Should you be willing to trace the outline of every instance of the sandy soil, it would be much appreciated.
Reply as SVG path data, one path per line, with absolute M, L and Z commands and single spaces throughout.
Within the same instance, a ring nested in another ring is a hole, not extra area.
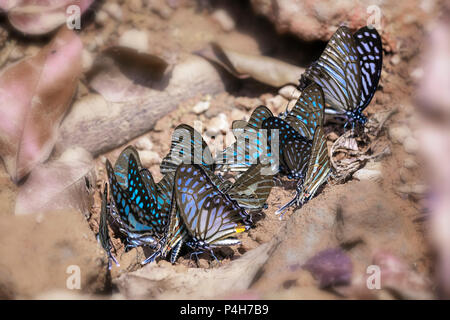
M 383 232 L 360 236 L 370 239 L 380 237 L 387 247 L 406 248 L 403 258 L 420 273 L 428 277 L 432 274 L 432 262 L 423 229 L 423 206 L 420 198 L 398 192 L 398 186 L 423 182 L 423 176 L 419 159 L 413 154 L 406 153 L 402 144 L 393 143 L 386 133 L 391 126 L 414 123 L 414 111 L 409 99 L 413 92 L 410 75 L 419 63 L 418 55 L 427 17 L 410 9 L 406 10 L 417 20 L 405 24 L 405 8 L 411 8 L 408 2 L 401 2 L 397 8 L 392 7 L 390 21 L 394 21 L 398 47 L 385 56 L 381 85 L 367 111 L 369 117 L 376 113 L 397 108 L 397 112 L 388 121 L 379 139 L 390 146 L 392 155 L 382 160 L 382 180 L 375 186 L 361 187 L 361 182 L 353 180 L 341 185 L 331 179 L 319 195 L 298 211 L 289 210 L 282 221 L 273 213 L 294 195 L 293 185 L 289 183 L 274 187 L 268 201 L 268 208 L 255 217 L 255 227 L 241 236 L 242 245 L 217 251 L 224 265 L 282 233 L 289 232 L 287 221 L 314 219 L 309 213 L 315 210 L 343 207 L 350 216 L 375 208 L 393 213 L 384 223 L 398 223 L 402 231 L 402 235 L 388 235 Z M 112 233 L 113 242 L 121 268 L 113 267 L 110 277 L 104 274 L 105 258 L 99 246 L 65 248 L 64 240 L 72 245 L 84 243 L 79 237 L 88 239 L 92 243 L 98 230 L 100 203 L 99 193 L 106 179 L 104 164 L 106 157 L 113 163 L 125 145 L 96 158 L 97 188 L 94 206 L 87 225 L 76 213 L 59 213 L 42 217 L 15 217 L 13 213 L 18 187 L 12 183 L 2 167 L 0 171 L 0 212 L 2 219 L 0 226 L 0 298 L 31 297 L 53 288 L 64 288 L 67 275 L 64 270 L 70 264 L 80 264 L 89 271 L 83 279 L 83 291 L 97 293 L 110 292 L 110 281 L 120 275 L 140 268 L 139 262 L 145 255 L 141 248 L 125 252 L 119 236 Z M 319 54 L 325 43 L 319 42 L 303 42 L 290 35 L 278 36 L 268 20 L 253 15 L 249 4 L 228 6 L 231 17 L 240 22 L 237 29 L 226 32 L 210 17 L 208 8 L 182 1 L 180 6 L 169 13 L 147 10 L 145 14 L 133 12 L 126 2 L 120 1 L 125 19 L 120 22 L 109 19 L 103 24 L 95 23 L 95 18 L 80 35 L 85 45 L 100 43 L 91 50 L 94 54 L 107 46 L 116 43 L 123 32 L 133 27 L 149 30 L 151 51 L 171 61 L 181 60 L 184 54 L 200 49 L 209 41 L 219 41 L 242 52 L 261 53 L 304 66 Z M 210 97 L 211 105 L 205 113 L 197 115 L 191 110 L 206 94 L 184 102 L 177 109 L 160 120 L 154 129 L 144 135 L 153 142 L 153 149 L 162 159 L 169 150 L 172 131 L 180 123 L 194 124 L 196 120 L 202 121 L 206 126 L 220 113 L 225 113 L 230 125 L 237 115 L 249 115 L 254 108 L 277 95 L 277 90 L 249 80 L 236 81 L 228 91 Z M 286 263 L 284 254 L 305 239 L 293 236 L 265 266 L 267 272 L 255 282 L 252 289 L 266 293 L 267 298 L 337 298 L 334 294 L 317 289 L 313 278 L 304 270 L 288 276 L 275 272 Z M 351 256 L 356 259 L 360 256 L 370 255 L 376 246 L 369 239 L 365 244 L 352 251 Z M 215 267 L 208 255 L 202 255 L 200 261 L 200 268 Z M 333 136 L 343 133 L 328 125 L 326 131 L 331 145 Z M 405 159 L 412 159 L 419 164 L 413 169 L 404 169 Z M 157 181 L 162 177 L 156 163 L 149 168 Z M 188 266 L 189 254 L 180 256 L 178 264 Z M 271 107 L 274 114 L 282 111 L 285 106 Z M 25 47 L 29 45 L 28 39 L 20 39 L 19 45 Z M 78 98 L 86 94 L 85 89 L 78 92 Z M 136 143 L 140 138 L 130 141 L 127 145 Z M 74 239 L 65 240 L 65 235 L 69 235 Z

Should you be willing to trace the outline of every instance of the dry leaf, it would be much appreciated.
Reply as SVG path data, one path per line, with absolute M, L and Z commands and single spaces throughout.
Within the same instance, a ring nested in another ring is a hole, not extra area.
M 81 71 L 81 59 L 82 43 L 76 34 L 63 27 L 50 44 L 43 48 L 37 55 L 17 63 L 2 71 L 0 75 L 0 126 L 0 154 L 12 179 L 17 181 L 24 177 L 37 163 L 45 161 L 51 152 L 57 137 L 58 127 L 73 97 Z
M 137 99 L 145 95 L 151 90 L 162 90 L 167 86 L 171 71 L 168 64 L 162 59 L 154 55 L 139 52 L 131 48 L 118 46 L 109 48 L 102 52 L 96 59 L 93 67 L 88 75 L 89 85 L 104 97 L 108 102 L 122 102 Z
M 299 78 L 304 71 L 304 69 L 281 61 L 270 57 L 240 53 L 235 51 L 226 49 L 215 43 L 212 43 L 206 48 L 195 53 L 201 56 L 220 65 L 233 75 L 241 79 L 252 78 L 258 81 L 274 87 L 280 87 L 288 83 L 297 84 Z
M 20 187 L 16 202 L 15 214 L 19 215 L 26 214 L 47 212 L 61 209 L 74 208 L 88 216 L 89 210 L 93 203 L 93 193 L 95 186 L 96 178 L 93 159 L 89 153 L 81 148 L 73 148 L 65 151 L 59 159 L 37 166 L 31 173 L 25 184 Z
M 67 19 L 74 13 L 71 11 L 67 12 L 68 7 L 72 5 L 78 6 L 81 14 L 87 10 L 94 0 L 0 0 L 0 8 L 7 12 L 9 21 L 14 28 L 26 34 L 38 35 L 47 33 L 66 23 Z

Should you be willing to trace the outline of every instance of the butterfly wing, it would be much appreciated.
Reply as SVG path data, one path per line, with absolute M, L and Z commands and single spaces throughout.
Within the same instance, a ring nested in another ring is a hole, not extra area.
M 298 202 L 302 204 L 308 200 L 313 197 L 319 187 L 325 182 L 326 182 L 331 171 L 327 145 L 325 137 L 323 131 L 322 127 L 317 127 L 313 142 L 312 150 L 306 175 L 303 185 L 302 192 L 298 201 Z
M 138 164 L 134 156 L 131 154 L 129 158 L 127 180 L 129 186 L 125 189 L 121 187 L 117 180 L 113 169 L 108 160 L 106 163 L 107 172 L 110 186 L 111 202 L 113 210 L 111 212 L 112 216 L 119 225 L 119 229 L 126 234 L 130 243 L 134 246 L 146 244 L 146 245 L 155 246 L 157 241 L 155 237 L 160 237 L 164 230 L 164 221 L 157 210 L 156 197 L 156 187 L 151 176 L 148 180 L 144 180 L 141 175 L 139 169 Z
M 289 175 L 293 173 L 291 171 L 297 167 L 297 165 L 288 164 L 284 162 L 285 158 L 284 152 L 289 140 L 298 140 L 301 145 L 309 141 L 299 133 L 299 128 L 291 125 L 293 125 L 293 122 L 289 122 L 280 118 L 276 117 L 271 117 L 265 120 L 262 127 L 268 130 L 267 137 L 268 141 L 267 146 L 267 155 L 273 159 L 274 156 L 278 156 L 280 167 L 283 172 Z M 276 153 L 272 148 L 278 146 L 278 155 Z M 274 137 L 278 137 L 278 141 L 272 141 Z M 293 160 L 295 158 L 289 158 Z M 295 121 L 299 121 L 298 119 Z
M 303 90 L 312 82 L 318 84 L 322 89 L 324 93 L 326 106 L 334 110 L 338 113 L 343 114 L 347 111 L 351 111 L 358 107 L 361 94 L 361 82 L 359 56 L 356 50 L 356 43 L 348 28 L 343 25 L 333 34 L 320 58 L 308 68 L 302 76 L 300 80 L 299 88 Z
M 366 26 L 358 30 L 353 36 L 356 43 L 356 48 L 360 58 L 361 82 L 361 88 L 362 86 L 360 103 L 358 108 L 360 113 L 364 110 L 370 102 L 377 88 L 381 74 L 382 66 L 382 43 L 380 35 L 375 28 L 370 28 Z
M 128 169 L 129 157 L 132 153 L 138 163 L 138 168 L 142 168 L 138 152 L 137 151 L 133 146 L 127 146 L 121 153 L 116 161 L 115 165 L 114 166 L 114 172 L 116 176 L 117 181 L 123 188 L 127 188 L 128 184 L 127 176 L 128 172 Z
M 243 231 L 247 230 L 247 226 L 242 225 L 242 221 L 247 215 L 244 210 L 228 197 L 219 191 L 199 165 L 183 165 L 178 166 L 175 177 L 174 192 L 175 200 L 179 210 L 180 215 L 189 232 L 190 236 L 199 241 L 206 243 L 210 246 L 218 245 L 223 240 Z
M 304 178 L 307 170 L 312 148 L 312 141 L 307 140 L 303 139 L 288 139 L 285 143 L 283 147 L 282 160 L 292 178 L 300 179 Z
M 259 210 L 263 208 L 274 184 L 273 179 L 273 173 L 268 166 L 264 166 L 262 163 L 252 165 L 247 171 L 246 171 L 237 178 L 235 182 L 227 192 L 231 199 L 235 200 L 243 208 L 251 210 Z
M 161 173 L 165 174 L 169 172 L 175 172 L 178 166 L 183 163 L 188 164 L 201 164 L 210 170 L 214 170 L 215 166 L 211 152 L 208 146 L 201 136 L 201 134 L 188 125 L 183 124 L 176 127 L 173 134 L 171 148 L 169 154 L 163 159 L 160 167 Z
M 265 137 L 264 133 L 260 131 L 263 121 L 269 117 L 273 116 L 272 112 L 265 106 L 258 106 L 253 112 L 248 122 L 241 120 L 234 121 L 232 125 L 233 133 L 235 136 L 237 141 L 227 148 L 220 154 L 216 157 L 217 169 L 224 171 L 226 170 L 239 171 L 245 170 L 251 165 L 256 163 L 259 157 L 263 154 L 264 150 L 263 144 Z
M 324 102 L 324 95 L 322 89 L 316 84 L 311 84 L 303 90 L 301 95 L 292 109 L 288 114 L 286 120 L 291 126 L 299 128 L 299 132 L 305 137 L 311 140 L 313 139 L 315 130 L 317 126 L 323 126 L 324 110 L 325 105 Z M 296 119 L 297 121 L 293 124 Z
M 100 215 L 99 228 L 98 238 L 100 243 L 106 252 L 108 256 L 108 268 L 111 269 L 111 259 L 115 262 L 118 267 L 120 265 L 115 258 L 111 253 L 112 245 L 109 235 L 108 226 L 108 218 L 107 197 L 107 193 L 108 187 L 106 183 L 105 185 L 104 191 L 102 195 L 102 202 Z

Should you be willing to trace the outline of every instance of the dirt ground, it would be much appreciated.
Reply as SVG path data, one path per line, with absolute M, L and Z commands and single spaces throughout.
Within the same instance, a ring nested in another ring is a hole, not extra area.
M 294 196 L 294 184 L 283 178 L 283 184 L 274 187 L 268 200 L 268 207 L 255 217 L 255 226 L 248 232 L 241 235 L 242 244 L 236 247 L 219 249 L 217 256 L 225 265 L 275 238 L 284 236 L 288 239 L 279 246 L 264 267 L 265 272 L 256 279 L 250 288 L 260 298 L 293 299 L 340 298 L 347 296 L 341 291 L 320 290 L 311 275 L 302 269 L 288 274 L 282 273 L 286 264 L 295 265 L 290 250 L 308 246 L 307 231 L 300 233 L 292 228 L 306 225 L 312 219 L 322 219 L 316 215 L 322 210 L 332 211 L 340 207 L 349 218 L 351 229 L 338 244 L 350 245 L 349 254 L 354 261 L 354 274 L 364 274 L 366 262 L 379 250 L 393 251 L 419 274 L 428 279 L 433 279 L 433 256 L 425 235 L 424 195 L 399 191 L 401 187 L 424 184 L 424 174 L 420 158 L 414 153 L 406 153 L 404 144 L 394 140 L 389 133 L 391 128 L 402 126 L 414 127 L 415 112 L 410 99 L 414 93 L 414 82 L 411 75 L 420 63 L 420 45 L 423 40 L 426 23 L 432 14 L 427 15 L 404 0 L 392 5 L 386 5 L 389 12 L 390 30 L 395 30 L 392 49 L 385 53 L 380 88 L 365 113 L 370 117 L 386 111 L 397 110 L 386 123 L 378 139 L 383 144 L 389 146 L 391 154 L 381 159 L 381 177 L 375 183 L 353 179 L 339 185 L 332 177 L 316 197 L 299 210 L 290 209 L 281 220 L 273 213 Z M 114 281 L 123 274 L 141 269 L 139 262 L 147 256 L 141 248 L 125 252 L 120 236 L 111 233 L 116 256 L 121 267 L 113 266 L 110 274 L 105 273 L 106 259 L 100 246 L 84 246 L 85 238 L 92 244 L 98 231 L 100 204 L 100 192 L 106 179 L 105 158 L 114 163 L 123 148 L 127 145 L 138 145 L 149 138 L 153 147 L 142 147 L 139 151 L 155 151 L 161 159 L 169 152 L 172 131 L 178 124 L 185 123 L 193 126 L 199 119 L 203 124 L 204 134 L 217 117 L 225 117 L 230 128 L 232 120 L 248 117 L 253 109 L 261 104 L 267 105 L 275 114 L 283 111 L 287 104 L 275 104 L 272 99 L 278 95 L 278 89 L 250 80 L 238 80 L 230 77 L 232 85 L 224 92 L 210 96 L 207 92 L 180 104 L 177 109 L 160 119 L 152 130 L 122 146 L 95 158 L 97 180 L 94 205 L 87 222 L 76 212 L 60 212 L 51 214 L 19 217 L 13 215 L 18 188 L 10 179 L 4 169 L 0 168 L 0 291 L 0 298 L 32 298 L 54 289 L 64 289 L 67 276 L 65 269 L 72 264 L 82 264 L 82 269 L 90 270 L 82 278 L 83 292 L 110 295 L 116 293 Z M 101 23 L 93 14 L 100 11 L 104 3 L 97 3 L 90 14 L 89 23 L 80 34 L 83 43 L 93 55 L 118 42 L 121 35 L 131 28 L 148 30 L 150 53 L 157 54 L 174 63 L 183 59 L 184 55 L 201 49 L 211 40 L 242 52 L 267 55 L 294 64 L 305 67 L 319 55 L 325 44 L 321 41 L 305 42 L 292 35 L 279 35 L 272 24 L 265 18 L 254 14 L 249 2 L 236 2 L 226 5 L 224 1 L 213 2 L 171 1 L 177 5 L 170 7 L 163 1 L 152 8 L 139 9 L 139 1 L 117 1 L 122 12 L 122 21 L 106 17 Z M 210 14 L 223 6 L 238 25 L 227 32 Z M 344 131 L 329 123 L 326 128 L 329 147 Z M 43 39 L 19 38 L 17 44 L 24 52 L 31 46 L 40 46 Z M 208 254 L 200 256 L 199 267 L 207 269 L 218 267 Z M 210 101 L 209 109 L 198 115 L 192 109 L 201 101 Z M 179 259 L 176 265 L 192 268 L 187 251 Z M 157 182 L 161 177 L 158 162 L 148 167 Z M 331 234 L 316 248 L 325 248 L 336 243 Z M 76 99 L 88 94 L 89 90 L 81 84 Z M 439 2 L 435 2 L 435 12 L 439 7 Z M 373 220 L 362 220 L 371 216 Z M 358 245 L 359 238 L 364 245 Z M 351 294 L 346 297 L 359 297 Z

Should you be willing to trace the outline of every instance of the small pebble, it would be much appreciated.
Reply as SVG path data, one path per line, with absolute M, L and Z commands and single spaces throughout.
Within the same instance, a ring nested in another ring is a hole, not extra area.
M 280 95 L 279 95 L 267 100 L 267 107 L 270 109 L 275 112 L 279 112 L 284 111 L 288 104 L 289 103 L 287 99 L 286 99 Z
M 138 150 L 152 150 L 153 148 L 153 144 L 149 137 L 141 137 L 136 141 L 135 145 Z
M 120 22 L 121 20 L 122 22 L 123 14 L 121 7 L 116 3 L 112 2 L 109 2 L 105 4 L 103 8 L 105 12 L 109 14 L 111 17 Z
M 403 125 L 404 126 L 399 126 L 391 127 L 389 130 L 389 136 L 392 142 L 397 143 L 403 143 L 407 137 L 410 137 L 412 133 L 411 132 L 411 131 L 408 127 Z
M 161 158 L 160 158 L 159 154 L 153 151 L 147 150 L 143 150 L 139 152 L 139 155 L 143 166 L 145 167 L 149 167 L 152 165 L 157 164 L 161 162 Z
M 297 88 L 292 85 L 288 85 L 283 87 L 277 92 L 280 94 L 280 95 L 289 100 L 294 100 L 295 101 L 300 97 L 301 93 Z
M 411 136 L 409 136 L 404 140 L 403 144 L 405 152 L 409 153 L 410 154 L 415 154 L 419 149 L 419 144 L 417 140 Z
M 212 19 L 218 23 L 224 31 L 228 32 L 232 31 L 235 27 L 235 23 L 233 19 L 228 13 L 225 9 L 219 9 L 214 12 L 211 14 Z
M 208 136 L 218 136 L 221 132 L 225 132 L 230 128 L 227 117 L 224 113 L 219 113 L 218 115 L 210 120 L 207 126 L 207 129 L 205 133 Z
M 148 52 L 149 48 L 148 37 L 147 33 L 144 31 L 133 29 L 124 32 L 121 36 L 119 40 L 119 45 L 131 48 L 141 52 Z
M 100 25 L 101 25 L 105 24 L 108 18 L 108 14 L 105 11 L 101 10 L 97 12 L 95 18 L 95 22 Z
M 242 111 L 238 109 L 233 109 L 231 113 L 231 119 L 236 120 L 248 120 L 248 118 L 247 114 Z
M 207 96 L 196 104 L 194 106 L 192 109 L 195 114 L 197 114 L 197 115 L 202 113 L 209 109 L 211 102 L 211 97 L 212 96 L 208 95 Z
M 418 165 L 414 159 L 415 158 L 409 157 L 404 159 L 404 163 L 403 166 L 408 169 L 413 169 L 417 167 Z
M 128 0 L 127 3 L 130 10 L 134 12 L 140 12 L 142 9 L 143 5 L 141 0 Z
M 353 175 L 354 178 L 360 181 L 380 181 L 382 178 L 381 167 L 381 163 L 377 162 L 368 162 L 365 167 L 355 172 Z

